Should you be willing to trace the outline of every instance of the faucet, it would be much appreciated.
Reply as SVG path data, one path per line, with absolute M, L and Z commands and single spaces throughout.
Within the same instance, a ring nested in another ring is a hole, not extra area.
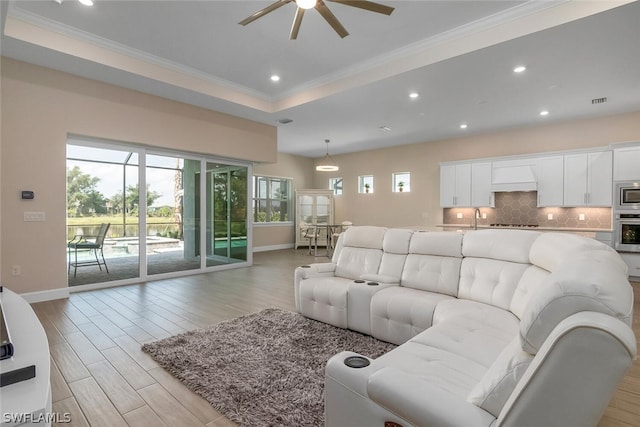
M 474 230 L 477 230 L 478 226 L 477 225 L 478 218 L 481 216 L 481 212 L 480 212 L 479 208 L 475 208 L 474 217 Z

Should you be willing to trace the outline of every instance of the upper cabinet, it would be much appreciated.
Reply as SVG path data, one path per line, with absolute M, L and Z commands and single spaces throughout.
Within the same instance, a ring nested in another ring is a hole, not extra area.
M 494 207 L 494 194 L 491 190 L 492 162 L 475 162 L 471 164 L 471 207 Z
M 564 156 L 558 154 L 557 156 L 541 157 L 537 159 L 537 207 L 556 207 L 563 206 L 564 202 L 564 193 L 563 189 L 564 175 Z
M 494 207 L 494 193 L 516 191 L 537 191 L 538 207 L 564 207 L 593 206 L 612 207 L 613 169 L 613 152 L 609 149 L 600 149 L 592 151 L 580 151 L 561 153 L 547 153 L 534 156 L 518 156 L 462 162 L 443 163 L 440 167 L 440 206 L 444 208 L 461 207 Z M 626 147 L 616 157 L 629 157 L 629 161 L 619 159 L 617 163 L 623 165 L 616 175 L 616 179 L 631 180 L 640 180 L 640 145 L 632 147 Z
M 640 180 L 640 142 L 638 145 L 626 146 L 614 149 L 614 165 L 613 172 L 615 181 L 636 181 Z
M 598 151 L 594 152 L 571 154 L 565 154 L 564 159 L 564 206 L 611 206 L 612 202 L 613 159 L 611 151 Z
M 445 164 L 440 166 L 440 206 L 444 208 L 455 207 L 486 207 L 493 206 L 493 195 L 491 188 L 492 162 L 470 162 L 466 163 Z
M 471 163 L 456 164 L 441 165 L 440 170 L 440 207 L 467 207 L 471 206 Z

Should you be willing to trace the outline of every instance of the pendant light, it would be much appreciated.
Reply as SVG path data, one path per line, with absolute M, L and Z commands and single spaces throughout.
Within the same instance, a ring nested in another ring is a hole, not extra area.
M 330 140 L 325 138 L 325 142 L 327 145 L 327 150 L 326 154 L 322 160 L 316 165 L 316 171 L 338 171 L 339 169 L 332 157 L 329 155 L 328 146 Z

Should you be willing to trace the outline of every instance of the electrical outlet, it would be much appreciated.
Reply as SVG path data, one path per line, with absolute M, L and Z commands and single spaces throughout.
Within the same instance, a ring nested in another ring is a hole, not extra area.
M 577 218 L 581 221 L 584 221 L 585 219 L 585 214 L 581 213 L 580 215 L 579 213 L 579 218 Z
M 462 219 L 463 217 L 463 213 L 457 213 L 456 216 L 457 219 Z
M 19 276 L 21 273 L 21 266 L 19 265 L 13 265 L 11 268 L 11 275 L 14 276 Z
M 487 219 L 487 214 L 486 213 L 482 213 L 482 219 Z
M 550 213 L 547 215 L 547 219 L 549 220 L 553 220 L 553 215 L 554 214 Z

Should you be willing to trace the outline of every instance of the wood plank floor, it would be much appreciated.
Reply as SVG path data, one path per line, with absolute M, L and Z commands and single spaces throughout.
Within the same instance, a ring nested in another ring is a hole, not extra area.
M 59 414 L 70 413 L 71 422 L 59 426 L 192 426 L 225 427 L 235 425 L 162 369 L 140 349 L 141 344 L 195 328 L 202 327 L 270 307 L 294 310 L 293 289 L 293 271 L 296 266 L 313 262 L 326 262 L 327 258 L 313 258 L 302 249 L 255 253 L 252 267 L 101 290 L 73 293 L 69 299 L 32 304 L 47 333 L 51 354 L 51 375 L 53 411 Z M 640 363 L 636 362 L 621 384 L 598 427 L 640 427 Z M 634 328 L 636 336 L 640 341 L 640 283 L 635 285 Z

